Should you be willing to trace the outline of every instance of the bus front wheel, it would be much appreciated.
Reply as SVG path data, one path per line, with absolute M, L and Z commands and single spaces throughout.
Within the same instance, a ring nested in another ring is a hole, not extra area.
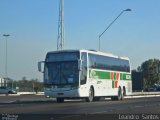
M 119 87 L 118 90 L 118 95 L 117 96 L 113 96 L 112 95 L 111 100 L 115 100 L 120 101 L 118 100 L 123 100 L 123 95 L 121 87 Z
M 94 91 L 92 87 L 91 87 L 89 91 L 89 95 L 86 99 L 87 102 L 92 102 L 94 98 Z

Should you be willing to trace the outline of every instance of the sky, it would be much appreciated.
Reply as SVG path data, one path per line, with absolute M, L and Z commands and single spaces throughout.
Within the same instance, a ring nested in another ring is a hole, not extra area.
M 126 56 L 130 58 L 132 69 L 136 69 L 143 62 L 149 59 L 155 58 L 160 60 L 160 17 L 159 13 L 160 9 L 160 0 L 64 0 L 64 13 L 65 35 L 65 42 L 64 49 L 93 49 L 98 50 L 98 37 L 119 14 L 123 10 L 128 9 L 128 8 L 133 10 L 129 12 L 124 12 L 104 34 L 101 38 L 101 50 L 107 52 L 112 53 L 119 56 Z M 5 40 L 3 34 L 11 34 L 7 39 L 8 43 L 7 51 L 8 49 L 8 59 L 7 63 L 8 69 L 8 77 L 9 77 L 15 80 L 20 80 L 24 76 L 28 79 L 35 79 L 37 78 L 42 81 L 43 79 L 42 73 L 38 73 L 37 65 L 38 61 L 44 61 L 47 52 L 57 50 L 58 21 L 59 9 L 59 0 L 0 0 L 0 77 L 5 77 L 5 51 L 6 53 Z

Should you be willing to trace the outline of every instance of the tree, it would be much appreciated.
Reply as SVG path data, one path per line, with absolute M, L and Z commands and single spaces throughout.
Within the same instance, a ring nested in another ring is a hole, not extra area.
M 143 77 L 144 87 L 146 88 L 150 87 L 156 83 L 160 81 L 160 78 L 159 71 L 160 73 L 159 68 L 160 64 L 160 60 L 156 59 L 150 59 L 148 60 L 144 62 L 143 62 L 141 66 L 137 68 L 139 72 L 140 71 L 141 71 L 143 75 Z

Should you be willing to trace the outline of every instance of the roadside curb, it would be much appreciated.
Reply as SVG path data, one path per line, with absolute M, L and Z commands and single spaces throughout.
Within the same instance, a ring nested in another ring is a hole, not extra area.
M 29 103 L 27 104 L 32 103 L 40 103 L 53 102 L 57 100 L 55 99 L 45 100 L 41 99 L 39 100 L 18 100 L 5 102 L 0 102 L 0 104 L 26 104 Z
M 19 92 L 16 94 L 0 94 L 0 96 L 14 96 L 27 95 L 38 95 L 36 96 L 40 95 L 44 95 L 44 92 L 40 92 L 36 94 L 35 92 Z
M 141 95 L 131 96 L 127 96 L 123 97 L 126 99 L 131 98 L 142 98 L 147 97 L 145 98 L 150 97 L 159 97 L 160 95 L 158 94 L 156 95 Z

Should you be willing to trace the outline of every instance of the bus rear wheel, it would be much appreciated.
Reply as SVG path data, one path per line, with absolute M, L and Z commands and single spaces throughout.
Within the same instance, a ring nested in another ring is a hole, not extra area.
M 116 96 L 116 100 L 119 100 L 117 101 L 122 100 L 123 100 L 123 95 L 121 87 L 119 87 L 118 90 L 118 96 Z
M 123 100 L 123 95 L 121 87 L 119 87 L 118 90 L 118 95 L 117 96 L 113 96 L 112 95 L 111 100 L 117 100 L 118 101 Z
M 87 102 L 93 102 L 94 96 L 94 91 L 92 87 L 91 87 L 89 91 L 89 95 L 86 99 Z

